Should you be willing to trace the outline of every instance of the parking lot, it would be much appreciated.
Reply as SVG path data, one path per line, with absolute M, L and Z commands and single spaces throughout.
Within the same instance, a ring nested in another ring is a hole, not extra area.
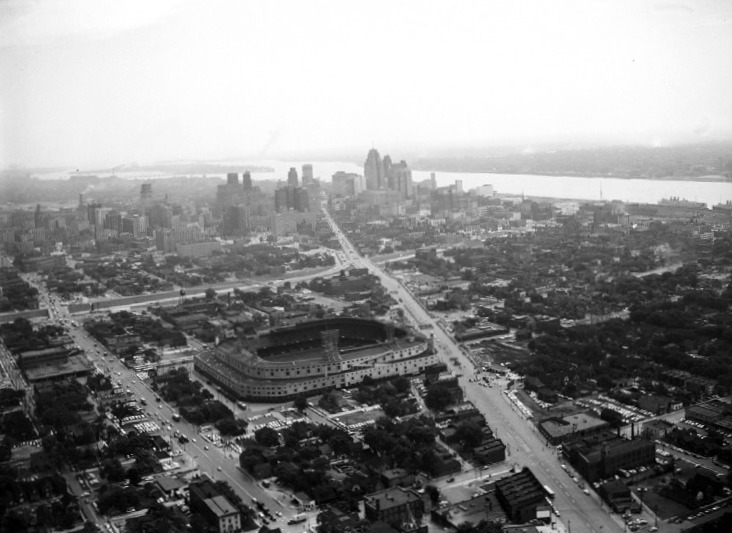
M 578 405 L 588 407 L 599 412 L 603 409 L 611 409 L 619 413 L 623 418 L 623 423 L 628 424 L 632 422 L 638 422 L 654 415 L 648 411 L 625 404 L 619 402 L 604 395 L 600 395 L 596 398 L 583 398 L 576 401 Z

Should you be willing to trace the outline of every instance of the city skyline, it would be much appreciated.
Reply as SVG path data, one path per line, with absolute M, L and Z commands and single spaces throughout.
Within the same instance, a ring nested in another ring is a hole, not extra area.
M 665 145 L 732 138 L 732 106 L 724 91 L 732 81 L 725 59 L 732 47 L 729 5 L 723 2 L 665 3 L 661 2 L 463 3 L 458 10 L 443 2 L 421 2 L 417 11 L 413 4 L 315 2 L 221 3 L 214 5 L 182 1 L 124 4 L 74 1 L 41 3 L 7 2 L 0 7 L 0 71 L 10 74 L 0 80 L 0 166 L 91 166 L 167 160 L 243 157 L 268 159 L 290 153 L 357 152 L 373 143 L 396 152 L 502 145 L 526 150 L 553 143 Z

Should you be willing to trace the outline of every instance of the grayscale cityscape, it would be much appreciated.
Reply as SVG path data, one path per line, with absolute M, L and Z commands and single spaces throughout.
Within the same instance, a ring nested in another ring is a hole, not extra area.
M 163 533 L 729 533 L 732 529 L 732 85 L 732 4 L 723 0 L 385 1 L 7 0 L 0 3 L 0 533 Z

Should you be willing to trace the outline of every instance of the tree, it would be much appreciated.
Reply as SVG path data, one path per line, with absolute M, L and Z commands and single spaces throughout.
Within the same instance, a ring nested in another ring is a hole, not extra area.
M 216 296 L 216 292 L 212 287 L 211 289 L 210 287 L 205 290 L 205 298 L 211 300 L 215 298 Z
M 467 421 L 458 425 L 455 436 L 463 445 L 467 449 L 472 449 L 481 444 L 483 437 L 482 428 L 473 422 Z
M 264 427 L 257 430 L 254 435 L 257 442 L 263 446 L 270 447 L 276 446 L 279 442 L 279 435 L 276 431 L 268 427 Z
M 598 387 L 602 389 L 607 390 L 611 389 L 613 387 L 613 383 L 611 377 L 605 374 L 603 374 L 597 377 L 597 383 Z
M 406 392 L 410 390 L 410 383 L 409 379 L 403 376 L 400 376 L 392 381 L 393 384 L 397 391 L 397 392 L 402 393 Z
M 433 505 L 435 505 L 439 502 L 441 494 L 439 488 L 433 485 L 428 485 L 425 487 L 425 491 L 429 497 Z
M 262 450 L 256 445 L 246 447 L 241 453 L 239 457 L 239 461 L 241 468 L 248 471 L 252 471 L 255 466 L 264 462 L 264 459 L 262 455 Z
M 215 424 L 215 426 L 223 436 L 239 436 L 246 432 L 247 422 L 233 417 L 228 417 L 218 420 Z
M 318 406 L 327 411 L 333 413 L 340 411 L 340 408 L 338 403 L 338 399 L 334 392 L 335 391 L 330 391 L 325 394 L 321 396 L 318 402 Z
M 306 397 L 304 396 L 299 396 L 293 401 L 293 406 L 301 412 L 304 412 L 308 406 L 308 402 Z
M 101 471 L 102 476 L 110 482 L 119 482 L 125 480 L 125 470 L 118 458 L 106 460 L 102 466 Z
M 134 466 L 127 471 L 127 476 L 131 484 L 137 486 L 140 482 L 142 477 L 138 468 Z
M 641 432 L 640 437 L 640 438 L 646 440 L 651 441 L 655 439 L 655 433 L 651 427 L 646 427 L 645 426 Z
M 191 531 L 200 531 L 204 533 L 210 530 L 211 528 L 208 523 L 204 517 L 197 513 L 191 517 Z
M 124 352 L 125 358 L 130 357 L 134 357 L 137 353 L 138 352 L 140 347 L 135 344 L 131 344 L 133 345 L 128 346 L 126 350 Z
M 427 389 L 427 393 L 425 397 L 425 404 L 431 409 L 437 411 L 442 411 L 452 403 L 452 396 L 450 390 L 445 386 L 440 384 L 436 384 L 431 386 Z
M 207 520 L 201 515 L 196 513 L 192 515 L 190 523 L 190 527 L 192 531 L 200 532 L 205 533 L 212 530 L 212 526 L 210 526 Z

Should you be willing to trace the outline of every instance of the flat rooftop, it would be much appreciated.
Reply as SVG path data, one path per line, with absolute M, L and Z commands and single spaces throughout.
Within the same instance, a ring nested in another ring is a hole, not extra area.
M 29 381 L 40 381 L 57 377 L 71 375 L 75 375 L 79 373 L 91 371 L 92 367 L 83 356 L 70 356 L 67 361 L 63 362 L 50 363 L 41 367 L 29 369 L 25 371 L 26 376 Z
M 586 431 L 592 429 L 608 426 L 608 423 L 605 421 L 587 414 L 577 414 L 564 417 L 559 421 L 552 419 L 541 422 L 540 424 L 548 434 L 554 437 L 559 437 L 577 432 Z
M 364 498 L 365 502 L 381 510 L 389 509 L 395 507 L 399 507 L 405 504 L 421 499 L 420 495 L 409 489 L 404 489 L 400 487 L 394 487 L 369 495 Z
M 507 517 L 496 495 L 495 491 L 491 491 L 483 494 L 438 510 L 439 514 L 445 517 L 449 522 L 455 526 L 465 522 L 469 522 L 477 524 L 484 520 L 496 521 L 506 523 Z

